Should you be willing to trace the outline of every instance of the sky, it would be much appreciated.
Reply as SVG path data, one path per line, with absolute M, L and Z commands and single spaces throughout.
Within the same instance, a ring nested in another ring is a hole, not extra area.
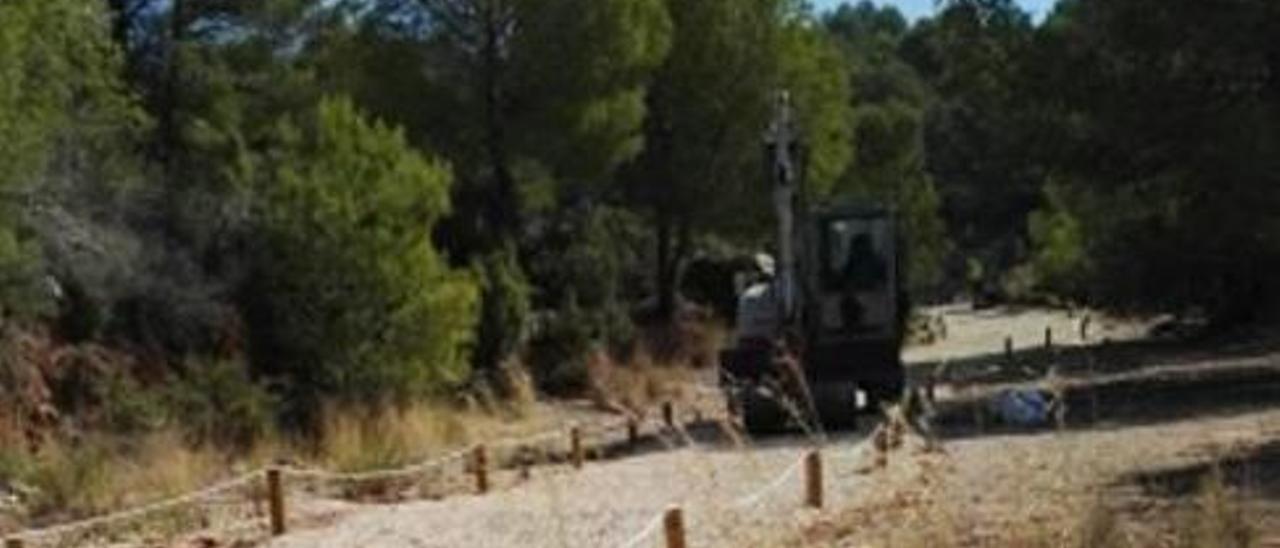
M 924 16 L 931 15 L 934 11 L 936 0 L 873 0 L 877 4 L 893 4 L 911 20 Z M 1056 0 L 1017 0 L 1024 10 L 1030 13 L 1035 21 L 1040 21 L 1048 12 Z M 856 3 L 856 0 L 812 0 L 818 11 L 824 11 L 835 7 L 842 3 Z

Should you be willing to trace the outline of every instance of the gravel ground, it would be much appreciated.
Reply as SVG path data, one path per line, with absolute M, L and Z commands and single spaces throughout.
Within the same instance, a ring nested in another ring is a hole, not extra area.
M 469 496 L 375 508 L 351 516 L 329 529 L 302 532 L 271 544 L 280 547 L 340 546 L 433 547 L 481 546 L 622 546 L 646 529 L 669 505 L 679 504 L 684 508 L 690 543 L 695 546 L 733 545 L 732 540 L 755 525 L 768 526 L 756 517 L 802 508 L 802 481 L 799 474 L 790 474 L 756 504 L 741 500 L 779 476 L 806 453 L 803 447 L 788 444 L 747 449 L 696 447 L 589 465 L 577 473 L 563 468 L 538 470 L 528 483 L 488 496 Z M 654 534 L 633 546 L 657 546 L 661 536 Z
M 823 449 L 828 504 L 823 512 L 803 508 L 801 473 L 785 476 L 762 496 L 746 505 L 743 500 L 777 478 L 810 449 L 801 437 L 772 438 L 746 448 L 736 447 L 708 424 L 693 433 L 697 443 L 588 464 L 581 472 L 562 465 L 535 468 L 531 480 L 502 479 L 497 493 L 388 505 L 355 505 L 330 521 L 274 540 L 272 547 L 353 546 L 420 547 L 496 546 L 565 547 L 592 546 L 662 546 L 661 531 L 650 527 L 663 510 L 675 503 L 684 508 L 690 546 L 902 546 L 1019 544 L 1005 536 L 1011 531 L 1066 530 L 1105 492 L 1116 501 L 1153 500 L 1126 475 L 1198 465 L 1214 454 L 1280 441 L 1280 412 L 1273 406 L 1156 420 L 1118 419 L 1065 432 L 946 431 L 945 453 L 923 453 L 912 439 L 905 450 L 892 453 L 887 467 L 875 469 L 863 434 L 848 434 L 834 439 Z M 1053 325 L 1056 333 L 1079 333 L 1075 319 L 1051 312 L 964 311 L 945 309 L 950 337 L 940 344 L 909 350 L 910 361 L 985 355 L 1002 350 L 1005 335 L 1013 336 L 1017 345 L 1043 343 L 1044 325 Z M 1259 522 L 1267 530 L 1280 530 L 1280 514 L 1272 499 L 1262 499 Z M 1105 331 L 1113 341 L 1137 335 L 1139 327 L 1116 325 Z M 1055 337 L 1060 344 L 1079 344 L 1078 336 Z M 1140 515 L 1159 501 L 1125 510 Z M 634 544 L 626 544 L 644 530 L 654 531 Z M 1280 468 L 1264 468 L 1264 472 L 1280 475 Z

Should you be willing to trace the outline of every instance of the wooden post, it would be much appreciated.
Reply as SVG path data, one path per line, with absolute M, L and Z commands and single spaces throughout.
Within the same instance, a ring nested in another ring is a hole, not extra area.
M 639 427 L 637 419 L 633 416 L 629 416 L 627 423 L 627 427 L 628 445 L 632 447 L 636 446 L 638 444 L 639 436 Z
M 1045 348 L 1048 349 L 1052 349 L 1053 345 L 1053 341 L 1052 332 L 1051 326 L 1046 326 L 1044 334 Z
M 662 410 L 664 422 L 668 428 L 675 429 L 674 405 L 669 401 L 663 402 Z
M 1096 367 L 1096 356 L 1091 348 L 1087 353 L 1088 367 L 1088 389 L 1090 394 L 1091 424 L 1097 424 L 1099 420 L 1099 413 L 1098 386 L 1099 382 L 1097 378 Z
M 570 428 L 571 448 L 571 456 L 573 465 L 575 469 L 581 469 L 584 461 L 584 455 L 581 437 L 581 429 L 576 425 Z
M 531 476 L 531 459 L 532 449 L 523 445 L 519 452 L 519 478 L 523 481 L 528 481 Z
M 1004 345 L 1005 355 L 1006 362 L 1010 364 L 1013 362 L 1013 341 L 1011 336 L 1006 336 Z
M 687 548 L 682 511 L 680 507 L 673 506 L 668 508 L 664 516 L 664 525 L 666 545 L 667 548 Z
M 281 536 L 286 532 L 285 513 L 285 505 L 281 469 L 272 467 L 266 471 L 267 490 L 268 494 L 271 532 L 273 536 Z
M 887 460 L 889 448 L 889 442 L 886 424 L 881 423 L 871 435 L 874 450 L 874 466 L 877 468 L 884 468 L 887 464 Z
M 814 508 L 822 508 L 823 504 L 823 481 L 821 456 L 818 450 L 813 450 L 808 453 L 806 457 L 805 471 L 806 481 L 805 499 L 807 504 Z
M 477 492 L 481 494 L 487 493 L 489 489 L 488 472 L 488 458 L 485 444 L 478 444 L 473 451 L 473 471 L 475 476 L 476 488 Z

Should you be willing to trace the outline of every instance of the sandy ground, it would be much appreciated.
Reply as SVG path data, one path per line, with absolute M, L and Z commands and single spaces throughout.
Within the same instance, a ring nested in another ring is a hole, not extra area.
M 781 436 L 742 445 L 711 422 L 692 427 L 687 437 L 652 442 L 639 453 L 589 464 L 580 472 L 563 465 L 536 468 L 531 479 L 500 478 L 497 493 L 386 505 L 351 505 L 270 544 L 277 547 L 344 546 L 661 546 L 661 531 L 637 538 L 667 506 L 683 507 L 691 546 L 838 546 L 1027 545 L 1029 537 L 1065 540 L 1082 516 L 1100 504 L 1147 526 L 1125 533 L 1151 546 L 1169 545 L 1178 534 L 1170 517 L 1193 501 L 1195 488 L 1211 461 L 1222 461 L 1232 491 L 1241 493 L 1262 536 L 1280 531 L 1280 350 L 1249 348 L 1210 352 L 1148 347 L 1132 338 L 1141 332 L 1136 326 L 1094 324 L 1094 336 L 1115 342 L 1103 352 L 1079 339 L 1078 319 L 1047 311 L 972 311 L 939 309 L 949 323 L 947 341 L 907 351 L 914 371 L 931 371 L 944 359 L 952 370 L 935 425 L 945 452 L 922 453 L 915 439 L 889 457 L 888 465 L 877 469 L 863 430 L 832 437 L 823 448 L 827 501 L 822 511 L 804 509 L 800 473 L 782 476 L 814 443 L 803 436 Z M 1050 369 L 1070 380 L 1066 430 L 1002 428 L 982 416 L 984 387 L 1036 385 Z M 1043 350 L 1044 326 L 1052 325 L 1060 349 Z M 1018 353 L 1012 364 L 1003 358 L 1004 337 L 1013 336 Z

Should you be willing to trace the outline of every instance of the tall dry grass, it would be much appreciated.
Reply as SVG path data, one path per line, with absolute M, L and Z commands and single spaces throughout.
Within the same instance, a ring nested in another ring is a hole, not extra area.
M 104 514 L 199 490 L 224 478 L 270 464 L 284 462 L 342 472 L 359 472 L 404 466 L 485 439 L 529 433 L 556 419 L 545 417 L 528 376 L 516 370 L 504 382 L 502 399 L 489 390 L 477 389 L 458 402 L 423 402 L 399 408 L 328 407 L 318 434 L 308 439 L 287 436 L 274 429 L 246 448 L 223 449 L 211 444 L 195 444 L 177 428 L 138 436 L 64 437 L 50 438 L 34 453 L 17 443 L 0 445 L 0 488 L 18 497 L 21 511 L 0 521 L 0 535 L 27 526 L 47 524 Z
M 180 433 L 165 430 L 131 442 L 105 438 L 47 444 L 37 453 L 14 458 L 24 458 L 11 481 L 23 486 L 26 508 L 30 515 L 50 519 L 80 517 L 103 513 L 194 490 L 215 480 L 226 468 L 229 457 L 213 449 L 192 447 L 184 443 Z
M 1160 509 L 1135 512 L 1132 498 L 1110 488 L 1099 488 L 1091 494 L 1079 493 L 1068 495 L 1043 489 L 1028 478 L 1025 491 L 1008 495 L 1007 506 L 975 506 L 971 491 L 931 478 L 928 469 L 919 475 L 915 486 L 894 488 L 895 494 L 887 500 L 867 503 L 864 507 L 841 509 L 834 519 L 798 534 L 775 539 L 765 545 L 782 547 L 803 544 L 819 546 L 890 546 L 904 548 L 963 548 L 972 546 L 1070 548 L 1251 548 L 1260 546 L 1260 535 L 1245 495 L 1228 485 L 1216 467 L 1203 477 L 1197 490 L 1184 499 L 1140 503 L 1136 507 Z M 1087 466 L 1080 470 L 1060 470 L 1055 473 L 1090 473 Z
M 588 372 L 591 388 L 588 394 L 598 408 L 613 411 L 640 411 L 651 408 L 665 401 L 680 401 L 692 396 L 688 388 L 695 383 L 698 373 L 696 369 L 684 365 L 660 363 L 654 360 L 648 352 L 641 350 L 636 353 L 628 363 L 618 363 L 605 352 L 595 352 L 588 361 Z

